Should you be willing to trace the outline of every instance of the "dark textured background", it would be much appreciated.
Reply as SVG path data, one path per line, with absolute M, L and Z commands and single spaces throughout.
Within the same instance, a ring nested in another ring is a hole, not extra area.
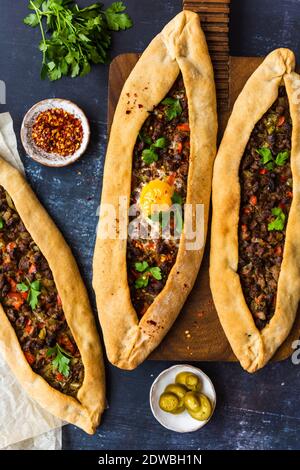
M 300 366 L 293 366 L 289 360 L 283 363 L 270 365 L 253 376 L 248 375 L 237 364 L 205 363 L 199 365 L 211 376 L 216 388 L 218 401 L 216 411 L 210 423 L 198 433 L 182 435 L 167 431 L 160 426 L 151 415 L 148 400 L 149 389 L 155 376 L 171 363 L 147 362 L 132 372 L 121 371 L 111 366 L 107 366 L 109 407 L 95 436 L 89 437 L 73 426 L 65 426 L 63 433 L 63 447 L 67 449 L 300 449 L 300 416 L 299 393 Z M 68 168 L 55 170 L 40 166 L 27 159 L 19 141 L 19 148 L 25 165 L 28 178 L 39 197 L 62 231 L 73 250 L 94 301 L 91 289 L 91 266 L 97 219 L 96 212 L 100 195 L 103 163 L 106 144 L 106 112 L 108 68 L 103 66 L 95 67 L 90 75 L 75 80 L 67 79 L 54 83 L 40 81 L 39 74 L 41 59 L 37 46 L 40 32 L 22 25 L 22 19 L 27 13 L 25 0 L 0 0 L 0 79 L 7 83 L 7 106 L 0 106 L 0 112 L 9 110 L 13 116 L 16 132 L 18 136 L 22 118 L 27 109 L 39 100 L 49 97 L 60 97 L 73 100 L 86 111 L 92 127 L 92 140 L 88 151 L 82 160 Z M 233 0 L 231 20 L 231 55 L 263 55 L 279 46 L 291 47 L 300 56 L 300 0 Z M 163 25 L 181 9 L 181 0 L 125 0 L 135 25 L 130 31 L 115 35 L 112 56 L 125 52 L 141 52 L 154 35 L 160 31 Z M 80 5 L 88 5 L 92 0 L 79 0 Z M 106 6 L 111 2 L 104 0 Z

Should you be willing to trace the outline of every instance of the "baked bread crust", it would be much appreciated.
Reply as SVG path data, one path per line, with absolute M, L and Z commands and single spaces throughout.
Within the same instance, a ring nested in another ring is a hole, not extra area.
M 300 295 L 300 243 L 299 239 L 300 221 L 298 216 L 300 208 L 300 128 L 299 124 L 300 114 L 299 106 L 294 99 L 295 87 L 299 87 L 299 76 L 294 72 L 295 60 L 293 52 L 287 49 L 278 49 L 270 53 L 249 79 L 236 101 L 215 161 L 213 180 L 213 210 L 210 265 L 210 283 L 214 301 L 221 323 L 234 352 L 243 367 L 250 372 L 254 372 L 266 364 L 289 334 L 295 319 Z M 240 199 L 239 166 L 253 128 L 277 98 L 279 86 L 283 80 L 286 87 L 293 126 L 292 135 L 291 165 L 293 177 L 293 199 L 287 225 L 283 258 L 278 282 L 276 307 L 274 315 L 266 327 L 261 332 L 256 328 L 252 315 L 245 301 L 238 273 L 238 230 Z
M 126 196 L 129 202 L 131 187 L 131 174 L 133 151 L 138 134 L 150 111 L 167 95 L 180 72 L 182 73 L 189 105 L 189 117 L 191 133 L 191 143 L 187 195 L 187 203 L 192 204 L 194 209 L 196 204 L 204 204 L 204 225 L 206 234 L 210 200 L 212 169 L 216 151 L 217 122 L 215 89 L 213 71 L 204 35 L 200 27 L 199 16 L 193 12 L 185 11 L 175 17 L 150 44 L 141 57 L 125 84 L 115 114 L 106 157 L 101 204 L 112 204 L 117 210 L 120 196 Z M 105 221 L 100 217 L 94 257 L 93 282 L 105 344 L 109 360 L 120 368 L 132 369 L 142 362 L 161 341 L 171 327 L 184 303 L 194 283 L 201 263 L 204 247 L 200 250 L 190 251 L 186 249 L 184 233 L 181 238 L 177 258 L 164 288 L 139 322 L 137 315 L 132 305 L 127 278 L 126 259 L 127 240 L 112 240 L 103 238 Z M 142 107 L 135 106 L 127 113 L 129 97 L 136 95 Z M 117 218 L 116 225 L 118 232 L 119 222 Z
M 74 258 L 62 235 L 39 202 L 31 189 L 21 174 L 9 164 L 0 158 L 0 183 L 10 195 L 21 218 L 26 228 L 46 259 L 53 274 L 54 280 L 61 299 L 66 320 L 80 352 L 84 368 L 84 381 L 78 392 L 78 400 L 62 393 L 53 388 L 39 375 L 34 372 L 26 360 L 13 327 L 0 304 L 0 349 L 13 372 L 28 394 L 44 408 L 61 419 L 80 427 L 90 434 L 94 433 L 98 425 L 105 406 L 105 374 L 100 343 L 87 293 Z

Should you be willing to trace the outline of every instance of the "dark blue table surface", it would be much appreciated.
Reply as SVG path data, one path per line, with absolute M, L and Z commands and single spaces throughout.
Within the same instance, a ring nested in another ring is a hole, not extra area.
M 246 449 L 299 449 L 300 414 L 299 397 L 300 366 L 295 366 L 288 360 L 282 363 L 268 365 L 265 369 L 252 376 L 243 371 L 238 364 L 208 363 L 197 364 L 210 376 L 216 386 L 217 396 L 217 408 L 211 422 L 199 432 L 182 435 L 167 431 L 159 425 L 151 415 L 148 399 L 149 389 L 156 375 L 171 364 L 164 362 L 146 362 L 133 372 L 124 372 L 107 364 L 108 398 L 109 407 L 95 436 L 91 437 L 73 426 L 66 426 L 63 431 L 63 449 Z M 18 136 L 22 118 L 27 109 L 36 102 L 47 97 L 61 97 L 73 100 L 86 111 L 92 127 L 92 139 L 87 154 L 77 163 L 66 169 L 48 169 L 27 159 L 19 141 L 19 147 L 29 181 L 70 244 L 78 261 L 94 304 L 91 282 L 92 273 L 91 266 L 97 220 L 96 213 L 100 197 L 103 165 L 106 143 L 106 121 L 108 66 L 95 67 L 90 75 L 75 80 L 67 79 L 53 83 L 39 81 L 39 73 L 41 58 L 38 50 L 39 32 L 23 26 L 22 19 L 27 13 L 27 0 L 1 0 L 0 11 L 0 80 L 5 80 L 7 87 L 7 106 L 0 106 L 0 112 L 10 110 L 14 120 L 15 130 Z M 300 56 L 300 0 L 232 0 L 230 47 L 232 55 L 263 55 L 280 46 L 291 47 Z M 123 52 L 141 52 L 163 25 L 181 10 L 181 0 L 125 0 L 134 22 L 132 30 L 115 35 L 112 52 L 112 57 Z M 89 5 L 92 0 L 79 0 L 80 5 Z M 105 5 L 111 2 L 104 0 Z

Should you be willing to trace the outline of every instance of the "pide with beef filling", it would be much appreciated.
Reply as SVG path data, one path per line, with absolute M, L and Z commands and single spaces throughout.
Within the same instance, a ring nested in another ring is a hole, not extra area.
M 235 104 L 216 159 L 213 178 L 213 212 L 210 269 L 211 288 L 215 304 L 222 324 L 234 352 L 246 370 L 253 372 L 265 365 L 289 334 L 296 316 L 300 293 L 300 243 L 298 235 L 300 227 L 299 217 L 300 203 L 299 191 L 300 179 L 300 117 L 298 92 L 299 75 L 294 72 L 295 64 L 294 54 L 289 49 L 278 49 L 269 54 L 247 82 Z
M 100 344 L 87 294 L 75 261 L 68 246 L 20 173 L 0 158 L 0 325 L 0 349 L 16 377 L 29 395 L 50 412 L 60 418 L 80 427 L 89 433 L 94 433 L 99 423 L 105 404 L 105 386 L 104 369 Z
M 208 220 L 212 170 L 216 149 L 217 116 L 213 71 L 204 35 L 201 29 L 198 15 L 185 10 L 174 18 L 152 42 L 141 57 L 125 84 L 114 117 L 105 163 L 100 219 L 95 250 L 93 282 L 104 339 L 109 360 L 121 368 L 132 369 L 142 362 L 159 343 L 173 324 L 193 285 L 201 263 Z M 187 241 L 188 213 L 192 214 L 190 218 L 196 235 L 203 233 L 203 243 L 198 246 L 189 247 Z M 117 236 L 107 236 L 107 215 L 110 209 L 117 213 L 112 222 Z M 197 226 L 197 209 L 202 206 L 202 226 Z M 120 199 L 126 200 L 125 210 L 119 212 Z

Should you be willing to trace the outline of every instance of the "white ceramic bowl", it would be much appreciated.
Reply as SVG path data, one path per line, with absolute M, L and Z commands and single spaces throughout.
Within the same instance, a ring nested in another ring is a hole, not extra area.
M 41 101 L 34 105 L 26 114 L 23 120 L 21 128 L 21 139 L 28 156 L 39 163 L 51 167 L 60 167 L 69 165 L 79 159 L 85 151 L 88 145 L 90 137 L 90 128 L 88 120 L 83 111 L 73 102 L 67 100 L 56 98 Z M 80 148 L 73 154 L 65 157 L 57 154 L 49 153 L 36 146 L 32 138 L 32 127 L 37 116 L 42 112 L 54 108 L 61 108 L 73 115 L 81 121 L 83 129 L 83 139 Z
M 150 405 L 153 415 L 161 425 L 170 430 L 181 433 L 192 432 L 196 431 L 205 426 L 213 414 L 216 404 L 216 393 L 213 385 L 209 377 L 200 369 L 196 367 L 188 365 L 175 365 L 160 373 L 153 383 L 150 390 Z M 212 406 L 212 413 L 209 419 L 205 421 L 198 421 L 191 417 L 186 410 L 182 414 L 175 415 L 162 411 L 159 406 L 159 400 L 160 396 L 164 391 L 168 384 L 175 383 L 175 378 L 178 373 L 186 371 L 193 373 L 199 377 L 202 384 L 201 391 L 210 399 Z

